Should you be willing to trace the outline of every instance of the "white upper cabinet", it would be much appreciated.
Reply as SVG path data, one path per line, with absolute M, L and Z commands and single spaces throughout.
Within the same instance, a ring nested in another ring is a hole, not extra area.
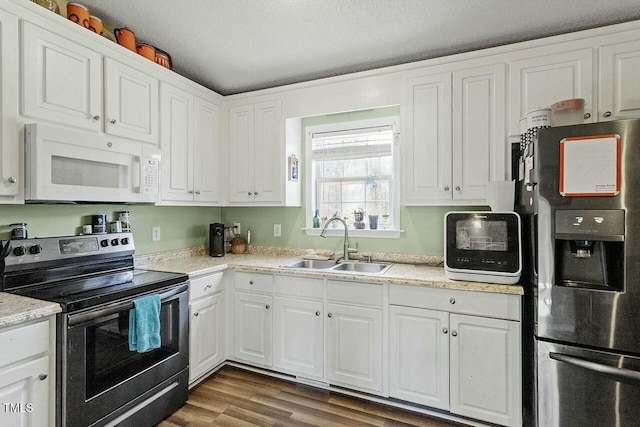
M 604 121 L 640 117 L 640 111 L 640 64 L 640 38 L 632 41 L 604 46 L 599 49 L 600 66 L 599 85 L 600 93 L 598 115 L 598 121 Z
M 234 205 L 283 205 L 283 189 L 286 176 L 284 168 L 284 120 L 282 116 L 282 104 L 281 100 L 276 100 L 241 106 L 231 107 L 229 111 L 230 118 L 229 141 L 230 164 L 229 179 L 229 202 Z
M 217 105 L 195 96 L 194 101 L 194 119 L 193 126 L 194 143 L 193 148 L 194 158 L 193 163 L 194 201 L 200 203 L 218 203 L 220 199 L 221 174 L 220 169 L 221 142 L 220 131 L 220 111 Z
M 104 67 L 105 83 L 104 87 L 105 105 L 105 119 L 104 124 L 106 133 L 129 138 L 158 145 L 158 80 L 146 74 L 110 58 L 104 58 Z
M 504 180 L 506 171 L 506 141 L 504 127 L 505 105 L 505 64 L 497 64 L 470 68 L 450 73 L 436 74 L 407 80 L 405 84 L 404 113 L 404 136 L 402 144 L 403 158 L 403 197 L 405 205 L 425 205 L 473 203 L 483 204 L 485 197 L 486 184 L 492 180 Z
M 536 108 L 547 107 L 558 101 L 566 99 L 581 98 L 586 99 L 584 124 L 593 122 L 592 111 L 594 103 L 593 89 L 594 83 L 593 69 L 594 59 L 594 49 L 590 48 L 566 51 L 558 51 L 562 48 L 561 44 L 550 49 L 532 49 L 532 53 L 538 55 L 510 62 L 510 107 L 509 132 L 510 136 L 516 136 L 520 134 L 519 119 L 526 116 L 527 112 Z
M 26 116 L 61 124 L 97 131 L 102 131 L 102 57 L 96 51 L 53 33 L 27 21 L 22 21 L 22 94 L 21 113 Z
M 0 153 L 0 203 L 15 203 L 21 196 L 24 184 L 20 175 L 20 155 L 19 130 L 17 122 L 18 96 L 17 82 L 18 78 L 18 20 L 16 16 L 0 10 Z

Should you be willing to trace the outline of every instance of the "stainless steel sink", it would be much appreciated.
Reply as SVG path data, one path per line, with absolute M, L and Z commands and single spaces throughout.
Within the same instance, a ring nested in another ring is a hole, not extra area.
M 336 266 L 336 262 L 333 260 L 300 260 L 281 265 L 280 267 L 289 268 L 315 269 L 328 269 L 332 267 Z
M 368 263 L 356 262 L 346 262 L 337 265 L 331 269 L 335 271 L 348 272 L 371 274 L 382 274 L 388 270 L 391 266 L 391 264 Z
M 297 260 L 280 266 L 280 267 L 287 268 L 310 269 L 343 272 L 363 274 L 374 274 L 378 275 L 383 274 L 393 265 L 391 264 L 355 262 L 345 262 L 337 264 L 332 260 Z

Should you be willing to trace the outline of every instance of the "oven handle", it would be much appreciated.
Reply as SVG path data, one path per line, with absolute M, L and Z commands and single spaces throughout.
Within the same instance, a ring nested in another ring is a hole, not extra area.
M 550 352 L 548 356 L 552 359 L 589 370 L 623 379 L 630 380 L 636 382 L 640 382 L 640 372 L 624 368 L 612 367 L 588 360 L 576 357 L 558 353 Z
M 70 315 L 68 318 L 68 327 L 74 326 L 103 317 L 105 317 L 123 310 L 134 308 L 133 300 L 106 307 L 95 311 L 74 315 Z M 188 282 L 177 287 L 160 294 L 161 303 L 166 301 L 179 294 L 188 290 Z

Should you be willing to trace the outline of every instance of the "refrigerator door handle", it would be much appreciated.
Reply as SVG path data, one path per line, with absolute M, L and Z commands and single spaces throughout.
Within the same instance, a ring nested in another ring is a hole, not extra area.
M 585 369 L 631 381 L 640 382 L 640 372 L 622 368 L 613 367 L 605 365 L 585 359 L 554 352 L 550 352 L 549 357 L 555 360 Z

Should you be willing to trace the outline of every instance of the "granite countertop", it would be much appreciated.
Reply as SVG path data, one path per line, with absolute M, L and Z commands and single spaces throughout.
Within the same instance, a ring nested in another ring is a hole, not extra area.
M 48 316 L 53 315 L 62 311 L 59 304 L 35 299 L 3 292 L 0 292 L 0 328 L 9 326 Z
M 375 284 L 389 283 L 393 285 L 403 285 L 487 292 L 523 295 L 523 286 L 449 280 L 445 275 L 443 267 L 415 264 L 394 263 L 388 271 L 381 275 L 360 274 L 321 270 L 284 268 L 280 265 L 300 259 L 300 256 L 288 255 L 243 254 L 241 255 L 227 254 L 223 257 L 213 257 L 200 254 L 194 256 L 177 259 L 157 259 L 151 263 L 137 266 L 144 269 L 168 271 L 189 274 L 191 278 L 231 268 L 237 271 L 265 273 L 274 273 L 310 277 L 324 277 L 336 279 L 350 280 Z

